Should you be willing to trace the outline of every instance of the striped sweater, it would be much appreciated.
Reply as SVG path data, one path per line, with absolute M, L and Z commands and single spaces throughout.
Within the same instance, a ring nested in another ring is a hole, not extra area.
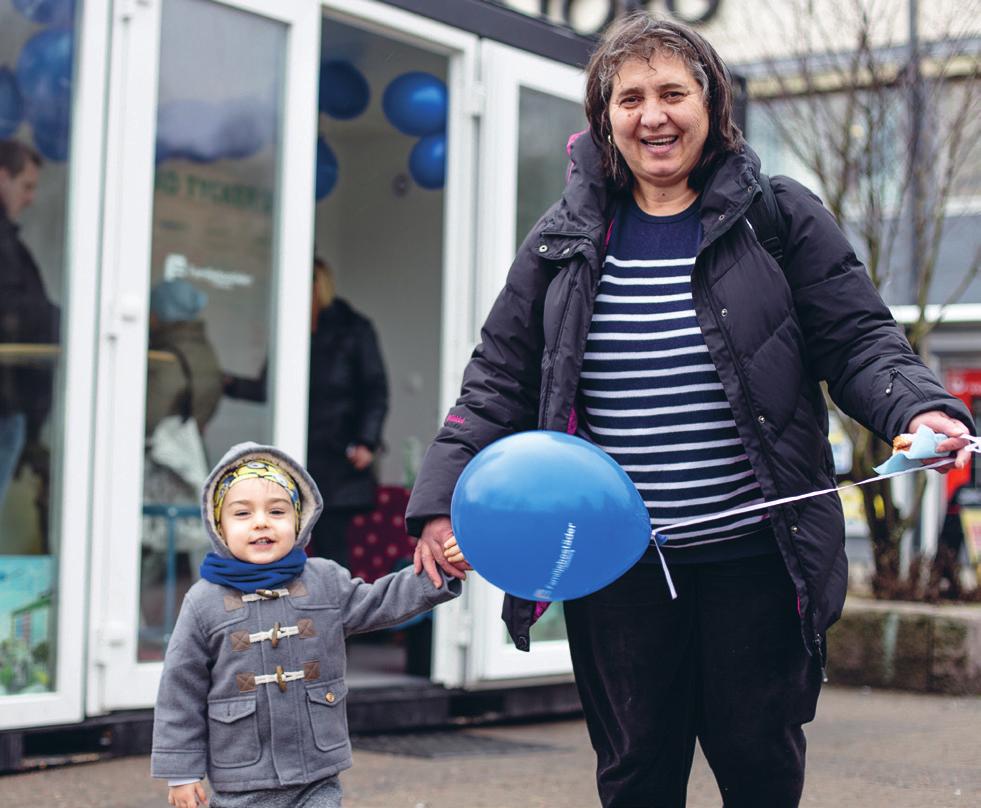
M 622 204 L 614 221 L 587 342 L 580 384 L 581 434 L 607 452 L 621 465 L 642 494 L 655 530 L 674 523 L 762 501 L 762 495 L 733 420 L 731 409 L 697 322 L 691 293 L 691 277 L 701 233 L 697 202 L 680 214 L 664 217 L 646 215 L 631 198 Z M 671 563 L 713 561 L 775 551 L 765 510 L 668 532 L 664 552 Z

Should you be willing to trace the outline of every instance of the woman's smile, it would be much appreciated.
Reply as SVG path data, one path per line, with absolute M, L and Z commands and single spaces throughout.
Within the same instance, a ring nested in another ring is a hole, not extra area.
M 688 176 L 700 160 L 709 128 L 708 112 L 701 87 L 680 57 L 655 55 L 648 61 L 629 59 L 620 67 L 613 81 L 609 114 L 613 140 L 634 177 L 634 195 L 641 207 L 652 213 L 663 212 L 660 208 L 665 203 L 676 203 L 682 209 L 694 199 L 694 193 L 688 186 Z

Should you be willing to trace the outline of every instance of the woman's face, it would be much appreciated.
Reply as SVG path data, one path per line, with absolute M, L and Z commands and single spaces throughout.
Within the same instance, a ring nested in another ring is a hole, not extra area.
M 655 54 L 648 62 L 637 58 L 628 60 L 622 65 L 614 78 L 609 109 L 613 140 L 642 190 L 665 191 L 677 187 L 686 187 L 689 175 L 700 159 L 709 129 L 709 117 L 700 86 L 679 56 Z

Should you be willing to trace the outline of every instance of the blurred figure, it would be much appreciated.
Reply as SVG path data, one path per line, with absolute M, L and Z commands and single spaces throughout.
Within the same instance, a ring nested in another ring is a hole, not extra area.
M 324 511 L 314 530 L 312 541 L 313 552 L 348 566 L 346 536 L 348 525 L 355 514 L 373 509 L 377 484 L 372 465 L 381 440 L 384 421 L 388 410 L 388 387 L 386 373 L 375 329 L 369 320 L 336 295 L 333 272 L 322 258 L 315 258 L 313 274 L 308 431 L 308 468 L 323 493 Z
M 148 362 L 146 410 L 146 451 L 144 463 L 144 504 L 196 505 L 200 486 L 209 471 L 201 434 L 217 409 L 223 394 L 223 377 L 216 353 L 207 336 L 205 324 L 200 315 L 207 303 L 207 295 L 183 279 L 159 282 L 150 293 L 149 349 L 154 352 Z M 148 588 L 162 581 L 166 565 L 168 523 L 165 517 L 144 516 L 142 577 L 144 615 L 151 615 L 160 594 Z M 210 544 L 199 518 L 175 520 L 175 549 L 178 554 L 187 554 L 192 579 Z
M 320 488 L 324 499 L 324 510 L 314 530 L 310 544 L 311 552 L 349 567 L 346 536 L 350 521 L 356 514 L 374 509 L 377 484 L 373 467 L 388 409 L 388 386 L 385 368 L 375 329 L 369 320 L 336 295 L 333 272 L 322 258 L 315 256 L 313 266 L 308 423 L 308 469 Z M 225 376 L 225 394 L 234 398 L 259 402 L 266 400 L 268 368 L 268 362 L 256 379 Z
M 172 353 L 177 362 L 153 362 L 149 365 L 146 430 L 150 436 L 162 419 L 171 415 L 185 414 L 192 417 L 202 431 L 214 415 L 223 394 L 223 378 L 216 353 L 206 334 L 205 323 L 199 316 L 207 303 L 207 295 L 183 279 L 160 282 L 151 291 L 149 349 Z
M 0 359 L 0 506 L 19 465 L 27 462 L 40 479 L 39 505 L 42 534 L 46 539 L 49 451 L 40 443 L 40 432 L 51 408 L 53 392 L 53 370 L 47 357 L 26 356 L 16 345 L 58 345 L 60 310 L 49 300 L 36 261 L 19 237 L 19 218 L 33 203 L 43 161 L 36 150 L 15 140 L 0 140 L 0 346 L 9 346 Z

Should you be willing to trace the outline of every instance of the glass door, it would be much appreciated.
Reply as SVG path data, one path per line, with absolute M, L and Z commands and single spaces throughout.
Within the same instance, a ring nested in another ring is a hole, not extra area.
M 209 469 L 231 444 L 246 440 L 275 443 L 299 457 L 305 456 L 306 376 L 309 324 L 319 7 L 315 2 L 280 3 L 275 0 L 150 0 L 121 5 L 114 22 L 110 88 L 96 438 L 88 712 L 153 704 L 165 646 L 184 592 L 196 580 L 199 563 L 210 546 L 198 514 L 198 491 Z
M 486 82 L 486 106 L 480 160 L 480 210 L 478 236 L 479 311 L 486 312 L 499 292 L 516 248 L 536 221 L 563 191 L 568 163 L 566 145 L 570 135 L 586 128 L 582 104 L 584 77 L 579 70 L 492 42 L 484 41 L 481 53 L 481 70 Z M 466 666 L 468 682 L 571 672 L 571 664 L 560 603 L 552 605 L 532 630 L 530 654 L 515 649 L 500 618 L 503 593 L 473 574 L 470 589 L 472 609 L 472 649 Z
M 98 243 L 108 2 L 0 3 L 0 729 L 67 723 L 81 718 L 83 700 L 85 567 L 90 509 L 91 402 L 98 278 Z

